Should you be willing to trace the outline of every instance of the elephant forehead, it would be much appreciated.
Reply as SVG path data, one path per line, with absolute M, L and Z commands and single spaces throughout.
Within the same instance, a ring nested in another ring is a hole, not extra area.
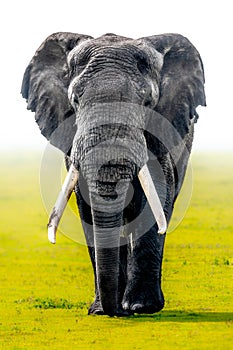
M 146 47 L 142 44 L 140 40 L 122 40 L 115 42 L 100 39 L 90 39 L 78 45 L 69 53 L 68 58 L 68 63 L 73 63 L 71 62 L 77 63 L 91 56 L 101 54 L 104 56 L 113 56 L 117 58 L 127 56 L 131 56 L 131 57 L 135 54 L 140 54 L 142 55 L 146 53 Z
M 83 67 L 87 65 L 90 60 L 94 62 L 97 58 L 100 62 L 104 62 L 107 58 L 109 63 L 115 64 L 116 62 L 121 63 L 129 67 L 127 68 L 133 67 L 136 62 L 140 61 L 145 63 L 150 66 L 155 75 L 160 71 L 163 64 L 163 58 L 162 54 L 152 47 L 142 39 L 132 40 L 134 39 L 122 39 L 117 41 L 105 40 L 101 38 L 95 39 L 90 39 L 85 41 L 78 45 L 69 53 L 68 58 L 68 64 L 71 70 L 79 66 Z

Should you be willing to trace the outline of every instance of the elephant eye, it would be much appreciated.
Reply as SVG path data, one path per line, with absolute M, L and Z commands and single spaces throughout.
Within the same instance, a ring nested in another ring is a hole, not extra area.
M 150 66 L 148 60 L 145 56 L 141 55 L 138 55 L 135 57 L 137 61 L 137 68 L 141 74 L 145 75 L 149 73 L 150 69 Z
M 71 77 L 77 75 L 75 74 L 80 74 L 85 68 L 89 61 L 90 57 L 88 54 L 84 53 L 81 54 L 73 56 L 70 61 L 70 75 Z

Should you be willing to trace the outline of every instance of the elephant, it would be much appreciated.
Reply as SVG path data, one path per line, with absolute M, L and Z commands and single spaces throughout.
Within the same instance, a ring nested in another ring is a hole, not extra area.
M 87 35 L 64 32 L 59 32 L 48 36 L 35 53 L 24 73 L 21 92 L 27 103 L 27 108 L 35 113 L 35 119 L 43 136 L 64 153 L 68 173 L 49 220 L 48 228 L 50 241 L 55 244 L 55 232 L 70 195 L 74 190 L 76 197 L 77 205 L 93 269 L 95 289 L 94 301 L 89 308 L 88 314 L 115 316 L 127 316 L 135 314 L 153 314 L 163 309 L 165 302 L 162 286 L 162 264 L 167 226 L 171 218 L 175 202 L 183 183 L 192 146 L 194 131 L 194 125 L 198 119 L 197 106 L 206 106 L 204 86 L 205 81 L 203 65 L 199 52 L 187 38 L 179 34 L 170 33 L 133 39 L 109 33 L 97 38 Z

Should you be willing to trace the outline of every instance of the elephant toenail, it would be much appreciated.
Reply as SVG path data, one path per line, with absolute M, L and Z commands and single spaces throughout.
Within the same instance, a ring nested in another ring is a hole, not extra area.
M 129 304 L 130 303 L 126 302 L 122 304 L 122 306 L 124 310 L 128 310 L 129 308 Z
M 143 308 L 143 305 L 138 303 L 139 304 L 135 304 L 131 306 L 131 310 L 134 311 L 138 310 L 139 309 Z

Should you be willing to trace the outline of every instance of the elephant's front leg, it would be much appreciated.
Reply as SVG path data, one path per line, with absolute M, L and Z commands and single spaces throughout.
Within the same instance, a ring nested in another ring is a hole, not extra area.
M 128 309 L 136 313 L 152 313 L 160 311 L 164 305 L 164 299 L 161 287 L 161 275 L 163 252 L 164 247 L 165 235 L 158 234 L 158 227 L 155 221 L 152 213 L 149 207 L 144 194 L 139 184 L 136 179 L 134 186 L 134 193 L 132 209 L 130 220 L 131 222 L 130 228 L 133 237 L 128 258 L 127 284 L 122 303 L 124 309 Z
M 162 260 L 165 235 L 159 235 L 157 232 L 157 225 L 154 225 L 150 230 L 133 242 L 131 249 L 131 253 L 128 262 L 128 280 L 122 304 L 124 309 L 128 309 L 136 313 L 152 313 L 160 311 L 164 305 L 164 298 L 161 286 L 161 276 Z
M 158 234 L 158 228 L 151 210 L 148 204 L 145 196 L 137 179 L 133 182 L 134 192 L 134 196 L 132 200 L 133 206 L 131 217 L 132 227 L 133 237 L 130 255 L 128 259 L 128 276 L 127 285 L 122 303 L 124 308 L 137 313 L 152 313 L 160 311 L 164 306 L 164 298 L 161 286 L 162 264 L 164 245 L 166 234 Z M 156 159 L 148 162 L 148 166 L 153 177 L 154 183 L 157 188 L 167 221 L 169 223 L 173 209 L 174 187 L 175 182 L 173 166 L 168 154 L 158 162 Z

